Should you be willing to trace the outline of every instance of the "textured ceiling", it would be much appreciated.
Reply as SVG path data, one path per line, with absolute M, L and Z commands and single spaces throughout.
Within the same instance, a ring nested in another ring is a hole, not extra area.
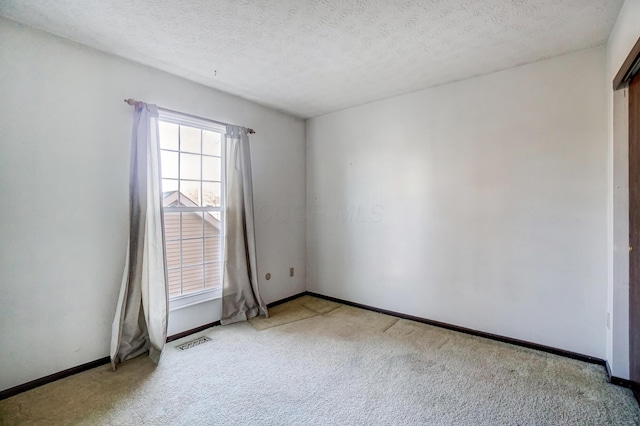
M 107 52 L 131 59 L 301 117 L 311 117 L 352 106 L 498 70 L 605 43 L 624 0 L 261 0 L 0 0 L 0 15 Z

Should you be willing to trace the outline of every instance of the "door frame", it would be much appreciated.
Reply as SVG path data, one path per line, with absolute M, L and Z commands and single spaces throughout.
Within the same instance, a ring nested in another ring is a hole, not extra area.
M 629 315 L 629 384 L 636 398 L 640 403 L 640 37 L 622 65 L 612 82 L 614 91 L 630 88 L 633 81 L 633 89 L 628 91 L 629 95 L 627 112 L 628 124 L 628 160 L 629 174 L 628 187 L 629 205 L 628 209 L 629 225 L 629 297 L 628 301 Z

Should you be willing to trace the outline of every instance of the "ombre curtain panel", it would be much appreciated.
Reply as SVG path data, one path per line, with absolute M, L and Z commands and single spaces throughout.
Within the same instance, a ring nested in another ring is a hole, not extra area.
M 167 279 L 164 246 L 161 180 L 159 157 L 158 110 L 155 105 L 137 102 L 134 107 L 130 175 L 130 226 L 125 267 L 114 320 L 112 325 L 111 362 L 114 369 L 120 363 L 148 351 L 150 357 L 157 363 L 166 341 L 168 313 Z
M 259 293 L 259 283 L 257 270 L 251 163 L 249 140 L 246 128 L 234 126 L 227 126 L 226 139 L 226 180 L 225 253 L 222 299 L 222 325 L 243 321 L 260 314 L 268 316 L 267 308 Z

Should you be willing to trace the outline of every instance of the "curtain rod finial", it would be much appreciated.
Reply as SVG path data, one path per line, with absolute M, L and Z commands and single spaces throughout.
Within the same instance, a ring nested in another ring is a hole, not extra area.
M 127 99 L 123 99 L 125 100 L 123 101 L 131 106 L 135 105 L 137 101 L 131 98 Z

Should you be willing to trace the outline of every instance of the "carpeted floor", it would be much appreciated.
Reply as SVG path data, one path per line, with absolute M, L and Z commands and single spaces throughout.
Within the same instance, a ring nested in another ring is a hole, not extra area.
M 245 323 L 213 328 L 170 344 L 157 367 L 144 356 L 123 364 L 114 374 L 107 365 L 41 387 L 0 402 L 0 418 L 4 424 L 142 425 L 277 424 L 319 425 L 382 424 L 415 425 L 640 425 L 640 410 L 629 390 L 607 383 L 603 367 L 463 334 L 305 296 L 271 310 L 271 319 L 257 318 Z M 174 347 L 201 335 L 207 335 L 212 340 L 183 352 Z

